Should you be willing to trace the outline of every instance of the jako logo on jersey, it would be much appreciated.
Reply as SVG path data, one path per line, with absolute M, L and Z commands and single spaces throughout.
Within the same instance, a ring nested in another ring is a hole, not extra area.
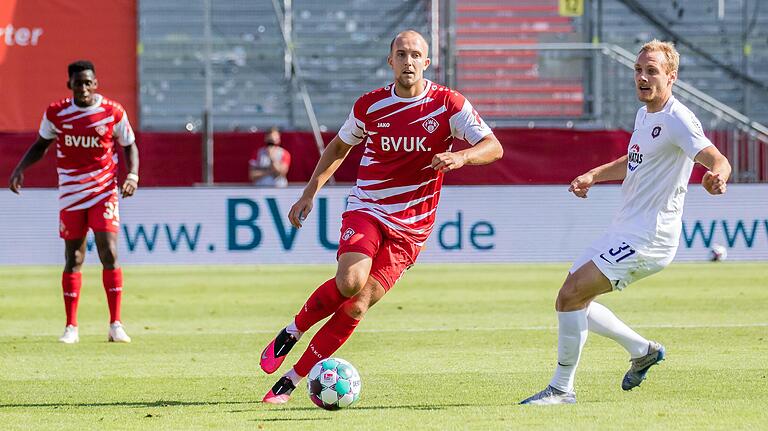
M 386 122 L 379 122 L 378 124 L 377 122 L 377 127 L 382 128 L 386 128 L 390 127 L 390 123 Z
M 107 131 L 108 130 L 106 126 L 102 125 L 100 125 L 96 127 L 95 130 L 100 136 L 104 136 L 104 135 Z
M 430 133 L 432 133 L 438 128 L 439 124 L 434 118 L 430 117 L 422 123 L 422 126 Z
M 430 151 L 431 149 L 423 145 L 427 138 L 425 137 L 395 137 L 397 138 L 381 136 L 381 148 L 385 151 L 399 151 L 402 147 L 402 150 L 407 152 L 420 151 Z
M 349 229 L 346 229 L 342 237 L 342 240 L 345 241 L 349 240 L 349 238 L 356 232 L 351 228 L 347 228 Z
M 99 137 L 91 136 L 79 136 L 65 135 L 65 145 L 70 146 L 86 148 L 96 148 L 101 147 L 99 141 Z
M 661 126 L 656 126 L 652 129 L 652 133 L 651 134 L 653 138 L 655 138 L 659 136 L 661 131 Z
M 640 152 L 640 148 L 638 144 L 635 144 L 630 147 L 628 154 L 628 170 L 632 171 L 636 170 L 638 166 L 642 163 L 643 154 Z

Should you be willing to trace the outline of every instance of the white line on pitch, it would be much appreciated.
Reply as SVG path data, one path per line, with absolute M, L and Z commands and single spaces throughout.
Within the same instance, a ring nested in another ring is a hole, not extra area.
M 524 331 L 557 331 L 557 326 L 511 326 L 509 327 L 456 327 L 434 328 L 420 328 L 362 329 L 355 332 L 368 333 L 407 333 L 430 332 L 459 332 L 463 331 L 472 332 Z M 176 331 L 166 331 L 161 327 L 136 332 L 145 335 L 192 335 L 196 334 L 203 335 L 232 334 L 276 334 L 280 328 L 272 329 L 261 329 L 230 331 L 223 329 L 206 330 L 202 328 L 198 330 Z M 633 328 L 654 329 L 707 329 L 730 328 L 745 328 L 768 327 L 768 322 L 757 322 L 755 323 L 695 324 L 651 324 L 629 325 Z M 53 333 L 36 334 L 40 336 L 56 335 Z M 0 338 L 9 336 L 0 334 Z
M 433 328 L 391 328 L 369 329 L 361 329 L 355 332 L 368 333 L 401 333 L 406 332 L 410 333 L 425 332 L 445 332 L 466 331 L 483 332 L 506 331 L 557 331 L 557 326 L 512 326 L 508 327 L 455 327 Z M 736 328 L 768 327 L 768 322 L 759 322 L 755 323 L 695 324 L 651 324 L 629 325 L 634 328 L 652 329 L 656 328 L 665 329 L 703 329 Z M 216 334 L 220 333 L 233 334 L 270 334 L 279 332 L 279 328 L 266 330 L 260 329 L 237 331 L 214 330 L 210 331 L 201 330 L 199 331 L 185 331 L 184 334 L 191 334 L 195 333 L 206 334 Z M 173 331 L 174 336 L 181 333 Z M 151 334 L 153 330 L 150 330 L 146 333 Z

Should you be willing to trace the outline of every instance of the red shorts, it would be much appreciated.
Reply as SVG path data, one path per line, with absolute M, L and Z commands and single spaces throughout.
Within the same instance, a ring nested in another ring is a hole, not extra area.
M 60 211 L 60 237 L 65 240 L 70 240 L 84 238 L 87 233 L 89 228 L 96 232 L 112 232 L 117 233 L 119 230 L 119 215 L 117 194 L 115 193 L 96 204 L 88 208 L 74 211 L 68 211 L 64 210 Z
M 391 289 L 404 272 L 414 264 L 421 248 L 398 232 L 383 224 L 373 216 L 359 211 L 351 211 L 343 214 L 339 247 L 337 254 L 337 258 L 345 253 L 354 252 L 365 254 L 373 259 L 370 275 L 384 287 L 387 291 Z

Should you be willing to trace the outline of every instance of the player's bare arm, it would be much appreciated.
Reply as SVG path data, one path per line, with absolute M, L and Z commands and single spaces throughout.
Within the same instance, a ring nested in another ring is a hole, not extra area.
M 583 198 L 587 198 L 588 191 L 594 183 L 616 180 L 623 180 L 626 175 L 626 166 L 628 156 L 624 155 L 618 159 L 603 165 L 597 167 L 575 178 L 570 184 L 569 191 L 578 197 Z
M 335 172 L 349 153 L 353 146 L 347 144 L 340 138 L 337 135 L 328 145 L 321 156 L 310 179 L 305 187 L 301 197 L 294 203 L 289 212 L 288 216 L 291 223 L 294 227 L 298 228 L 302 227 L 302 222 L 312 210 L 314 197 L 322 187 Z
M 121 188 L 121 193 L 123 198 L 131 197 L 134 194 L 138 187 L 139 175 L 138 177 L 139 161 L 139 154 L 136 144 L 132 144 L 123 148 L 126 156 L 126 164 L 128 169 L 128 173 L 126 179 Z
M 447 172 L 458 169 L 465 165 L 483 165 L 491 163 L 499 159 L 503 156 L 503 148 L 497 138 L 492 133 L 483 138 L 475 145 L 467 149 L 456 152 L 446 152 L 437 154 L 433 157 L 431 165 L 433 169 L 443 172 Z
M 38 135 L 37 140 L 32 144 L 13 171 L 9 180 L 9 189 L 14 193 L 19 194 L 23 184 L 23 171 L 28 167 L 41 159 L 46 153 L 53 139 L 46 139 Z
M 709 146 L 698 153 L 694 160 L 708 168 L 708 170 L 702 178 L 702 185 L 707 192 L 713 195 L 722 194 L 726 192 L 726 185 L 731 173 L 731 166 L 726 157 L 722 155 L 718 149 L 714 146 Z

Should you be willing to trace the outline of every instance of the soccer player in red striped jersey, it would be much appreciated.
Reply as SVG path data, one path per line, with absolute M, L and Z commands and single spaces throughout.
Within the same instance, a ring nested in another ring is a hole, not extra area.
M 86 235 L 89 229 L 93 230 L 99 257 L 103 265 L 102 278 L 110 313 L 109 342 L 131 342 L 120 321 L 121 300 L 123 283 L 121 269 L 117 263 L 117 241 L 119 225 L 117 167 L 118 163 L 115 143 L 123 147 L 129 172 L 120 189 L 123 198 L 133 196 L 138 186 L 139 157 L 134 134 L 125 111 L 121 105 L 95 92 L 98 86 L 94 65 L 89 61 L 80 60 L 68 65 L 68 86 L 73 96 L 51 104 L 44 113 L 37 140 L 30 147 L 12 173 L 9 188 L 18 195 L 23 183 L 25 169 L 42 158 L 52 143 L 56 141 L 57 169 L 59 181 L 60 236 L 65 242 L 65 265 L 62 277 L 62 284 L 66 315 L 65 333 L 58 340 L 64 343 L 75 343 L 79 341 L 77 310 L 82 281 L 81 270 L 86 250 Z
M 267 346 L 261 354 L 260 367 L 267 373 L 275 372 L 303 333 L 322 319 L 332 316 L 316 334 L 299 360 L 272 388 L 262 401 L 279 405 L 288 401 L 293 390 L 317 361 L 330 356 L 348 339 L 370 307 L 380 300 L 414 262 L 432 230 L 444 174 L 466 165 L 484 165 L 499 159 L 503 152 L 502 146 L 469 102 L 460 93 L 425 79 L 423 74 L 430 64 L 427 41 L 417 31 L 408 30 L 398 34 L 392 41 L 388 61 L 394 73 L 394 83 L 360 96 L 342 128 L 325 149 L 301 197 L 289 210 L 289 218 L 294 227 L 300 228 L 311 210 L 316 194 L 338 168 L 353 146 L 363 143 L 366 148 L 359 167 L 357 181 L 350 194 L 347 209 L 343 214 L 336 275 L 318 287 L 288 325 Z M 472 146 L 468 149 L 451 152 L 453 137 L 465 140 Z

